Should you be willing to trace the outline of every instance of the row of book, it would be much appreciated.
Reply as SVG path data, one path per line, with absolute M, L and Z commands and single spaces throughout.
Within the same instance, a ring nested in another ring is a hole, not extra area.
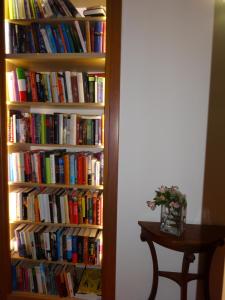
M 37 260 L 60 261 L 64 261 L 76 263 L 81 263 L 93 265 L 101 265 L 102 259 L 102 230 L 91 228 L 83 228 L 59 227 L 56 225 L 44 226 L 46 225 L 24 224 L 19 224 L 14 230 L 15 236 L 11 243 L 12 251 L 16 252 L 21 257 Z
M 9 123 L 8 138 L 9 142 L 16 143 L 52 144 L 84 145 L 103 145 L 103 141 L 104 117 L 90 115 L 86 116 L 82 115 L 61 113 L 47 114 L 33 113 L 23 112 L 16 110 L 9 110 Z
M 10 102 L 42 102 L 65 103 L 105 103 L 105 73 L 72 72 L 68 71 L 60 72 L 45 72 L 43 73 L 26 70 L 18 66 L 14 71 L 7 72 L 7 78 L 8 94 Z
M 25 53 L 84 53 L 88 52 L 105 53 L 106 49 L 106 21 L 75 21 L 72 23 L 48 24 L 33 23 L 30 25 L 22 25 L 11 23 L 6 23 L 5 28 L 7 37 L 6 44 L 6 53 L 10 54 Z
M 103 185 L 104 156 L 103 152 L 94 153 L 86 152 L 68 152 L 64 149 L 57 150 L 39 150 L 25 151 L 9 153 L 8 157 L 9 173 L 9 182 L 29 182 L 51 184 L 67 184 L 90 185 Z
M 88 293 L 92 295 L 91 299 L 96 300 L 100 300 L 102 296 L 96 296 L 101 294 L 101 269 L 86 267 L 85 268 L 71 265 L 62 264 L 40 263 L 30 262 L 19 260 L 13 260 L 11 264 L 12 276 L 12 290 L 17 291 L 23 291 L 41 294 L 52 295 L 63 297 L 75 297 L 82 299 L 82 295 L 87 296 Z M 93 297 L 95 293 L 96 297 Z
M 26 188 L 19 188 L 9 193 L 9 200 L 10 222 L 22 221 L 41 222 L 72 224 L 76 224 L 78 225 L 83 224 L 98 225 L 103 226 L 103 192 L 96 190 L 87 190 L 44 188 L 36 188 L 28 187 Z
M 63 17 L 79 17 L 80 15 L 76 8 L 70 0 L 8 0 L 9 10 L 9 19 L 27 19 L 40 18 Z

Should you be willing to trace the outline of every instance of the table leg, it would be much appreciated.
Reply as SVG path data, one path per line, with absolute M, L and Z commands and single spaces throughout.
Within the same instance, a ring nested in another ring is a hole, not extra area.
M 148 300 L 154 300 L 156 296 L 158 285 L 158 263 L 156 251 L 154 246 L 153 242 L 149 241 L 147 241 L 148 244 L 151 252 L 153 265 L 153 279 L 151 291 Z
M 210 269 L 213 256 L 214 253 L 216 249 L 216 247 L 212 247 L 211 249 L 210 247 L 206 254 L 205 258 L 204 275 L 204 281 L 203 283 L 205 300 L 210 300 L 210 292 L 209 287 L 210 283 L 209 279 L 210 275 Z
M 195 260 L 195 257 L 193 253 L 184 253 L 182 265 L 182 280 L 180 285 L 181 287 L 181 300 L 187 300 L 187 286 L 188 282 L 187 277 L 189 269 L 189 265 Z

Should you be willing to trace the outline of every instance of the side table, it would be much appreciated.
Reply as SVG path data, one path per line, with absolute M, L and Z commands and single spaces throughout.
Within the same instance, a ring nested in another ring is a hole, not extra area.
M 214 252 L 218 246 L 224 246 L 225 226 L 209 225 L 186 224 L 184 232 L 180 238 L 160 231 L 160 222 L 149 222 L 139 221 L 138 223 L 141 227 L 141 240 L 148 243 L 152 257 L 153 265 L 153 277 L 152 288 L 148 300 L 154 300 L 157 292 L 158 284 L 158 277 L 160 276 L 168 278 L 180 285 L 181 290 L 180 299 L 183 300 L 187 300 L 187 285 L 189 281 L 202 279 L 204 283 L 204 292 L 205 300 L 210 300 L 209 279 L 210 267 Z M 172 250 L 183 252 L 182 272 L 159 271 L 156 251 L 153 242 Z M 206 256 L 205 262 L 202 273 L 189 273 L 189 266 L 195 259 L 195 253 L 204 253 Z

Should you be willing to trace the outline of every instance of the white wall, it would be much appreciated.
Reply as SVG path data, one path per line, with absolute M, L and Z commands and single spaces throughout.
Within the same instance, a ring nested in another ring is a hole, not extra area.
M 117 263 L 116 300 L 146 300 L 150 290 L 152 276 L 151 261 L 147 244 L 140 241 L 140 229 L 137 223 L 140 220 L 159 221 L 159 208 L 153 212 L 146 207 L 146 200 L 153 198 L 154 190 L 162 184 L 169 185 L 176 184 L 187 195 L 188 203 L 187 222 L 199 224 L 201 213 L 208 105 L 213 19 L 213 0 L 141 0 L 123 0 L 122 29 L 121 101 L 120 114 L 120 139 L 119 168 L 117 246 Z M 180 254 L 157 247 L 159 258 L 159 267 L 166 270 L 181 270 Z M 157 300 L 173 300 L 180 299 L 178 286 L 173 282 L 166 279 L 160 278 Z M 188 299 L 194 300 L 195 285 L 191 282 Z

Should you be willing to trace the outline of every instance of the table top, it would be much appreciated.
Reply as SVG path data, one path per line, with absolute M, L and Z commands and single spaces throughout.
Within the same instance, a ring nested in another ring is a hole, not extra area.
M 148 241 L 148 239 L 170 249 L 183 252 L 186 251 L 191 251 L 197 253 L 205 251 L 209 246 L 223 245 L 224 240 L 225 236 L 225 226 L 215 225 L 185 224 L 185 229 L 183 233 L 180 237 L 162 232 L 160 229 L 160 222 L 152 222 L 138 221 L 138 223 L 142 229 L 141 236 L 142 240 Z

